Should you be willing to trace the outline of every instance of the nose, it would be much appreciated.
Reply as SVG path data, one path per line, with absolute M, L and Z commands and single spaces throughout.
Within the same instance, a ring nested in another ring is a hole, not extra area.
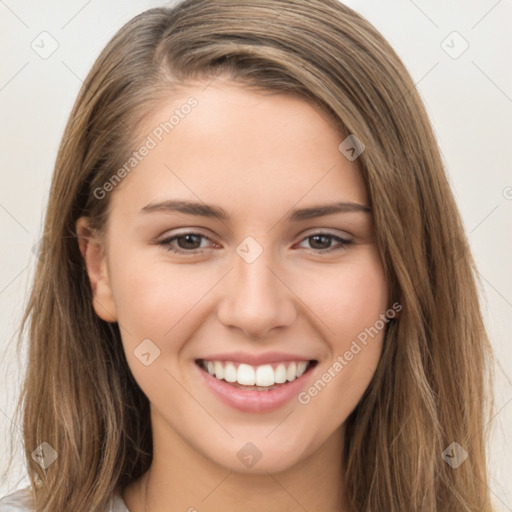
M 233 267 L 228 276 L 223 296 L 218 308 L 218 318 L 223 325 L 243 331 L 245 336 L 253 339 L 264 337 L 274 329 L 292 325 L 296 318 L 297 313 L 296 302 L 297 298 L 287 284 L 285 279 L 280 275 L 279 268 L 270 256 L 270 251 L 265 251 L 254 261 L 249 263 L 235 253 Z

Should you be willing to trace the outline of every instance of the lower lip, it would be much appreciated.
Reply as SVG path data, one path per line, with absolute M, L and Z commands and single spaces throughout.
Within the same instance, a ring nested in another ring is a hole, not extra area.
M 303 388 L 306 380 L 311 373 L 312 369 L 310 367 L 303 375 L 291 382 L 288 382 L 268 391 L 246 390 L 233 386 L 223 380 L 216 379 L 207 372 L 195 365 L 205 380 L 210 389 L 221 401 L 230 406 L 244 412 L 259 413 L 275 410 L 283 406 L 299 394 Z

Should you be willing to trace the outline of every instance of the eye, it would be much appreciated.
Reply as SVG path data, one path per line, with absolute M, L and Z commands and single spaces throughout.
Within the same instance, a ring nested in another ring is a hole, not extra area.
M 330 233 L 320 233 L 322 232 L 309 235 L 303 239 L 302 243 L 309 240 L 310 245 L 311 249 L 321 253 L 326 252 L 332 252 L 338 250 L 342 250 L 352 243 L 352 241 Z M 338 241 L 339 247 L 332 247 L 331 244 L 333 240 Z
M 206 246 L 201 243 L 204 241 L 212 241 L 202 233 L 186 232 L 181 234 L 170 236 L 157 243 L 172 253 L 185 254 L 193 254 L 200 253 Z M 300 242 L 303 243 L 309 240 L 310 249 L 320 253 L 333 252 L 337 250 L 343 250 L 349 245 L 353 243 L 352 241 L 330 233 L 317 232 L 307 236 Z M 332 247 L 333 240 L 338 243 L 338 247 Z
M 206 236 L 199 233 L 187 232 L 167 238 L 159 242 L 157 242 L 171 252 L 176 253 L 181 253 L 194 254 L 201 251 L 201 243 L 202 239 L 209 240 Z M 177 243 L 178 247 L 171 245 L 175 240 Z

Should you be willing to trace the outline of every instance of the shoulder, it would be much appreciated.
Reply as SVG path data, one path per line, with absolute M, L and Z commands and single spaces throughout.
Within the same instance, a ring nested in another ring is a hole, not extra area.
M 0 512 L 34 512 L 35 509 L 32 491 L 30 486 L 14 492 L 0 499 Z M 107 512 L 129 512 L 122 498 L 121 494 L 116 492 L 111 498 Z
M 120 492 L 116 492 L 112 495 L 110 503 L 110 507 L 107 512 L 130 512 L 125 503 Z M 1 508 L 0 512 L 2 512 Z
M 0 499 L 0 512 L 33 512 L 34 508 L 34 504 L 32 491 L 30 486 L 25 488 L 18 490 Z

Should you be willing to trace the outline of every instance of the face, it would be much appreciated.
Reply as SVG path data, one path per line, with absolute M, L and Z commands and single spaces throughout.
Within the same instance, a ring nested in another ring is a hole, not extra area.
M 205 88 L 205 84 L 192 85 L 156 110 L 143 126 L 141 140 L 149 149 L 134 169 L 109 193 L 110 213 L 102 251 L 84 250 L 94 293 L 94 307 L 102 319 L 119 322 L 124 350 L 133 375 L 150 402 L 155 447 L 169 442 L 225 468 L 240 472 L 280 471 L 293 467 L 323 447 L 342 437 L 344 422 L 367 389 L 381 354 L 388 290 L 376 244 L 371 212 L 367 211 L 368 198 L 356 166 L 338 148 L 343 139 L 325 117 L 304 100 L 291 95 L 256 93 L 227 80 L 219 80 Z M 161 127 L 177 111 L 171 131 Z M 342 205 L 337 209 L 319 211 L 329 205 Z M 79 229 L 85 226 L 86 219 L 79 220 Z

